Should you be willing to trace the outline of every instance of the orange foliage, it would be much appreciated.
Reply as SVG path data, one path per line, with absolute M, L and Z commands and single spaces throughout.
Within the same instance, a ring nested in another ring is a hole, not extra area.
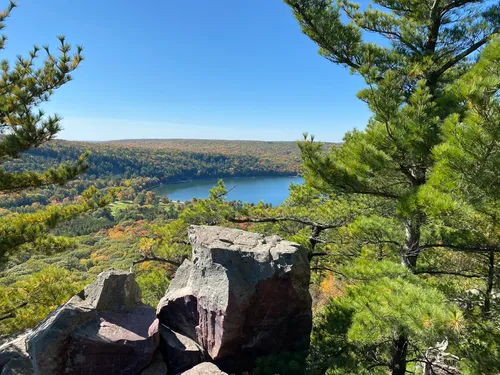
M 106 261 L 110 259 L 109 255 L 99 255 L 98 252 L 93 252 L 90 256 L 90 258 L 94 264 L 96 264 L 102 261 Z
M 316 301 L 316 307 L 321 307 L 326 305 L 331 298 L 335 298 L 343 295 L 344 291 L 342 283 L 337 281 L 332 273 L 328 273 L 325 277 L 320 284 L 315 297 Z
M 113 240 L 117 239 L 125 237 L 124 236 L 124 232 L 121 230 L 114 228 L 112 228 L 108 230 L 108 234 L 109 238 Z

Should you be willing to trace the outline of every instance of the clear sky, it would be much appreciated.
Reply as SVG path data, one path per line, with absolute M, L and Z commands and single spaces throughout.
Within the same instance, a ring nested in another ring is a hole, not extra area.
M 2 57 L 11 59 L 18 54 L 26 54 L 33 44 L 57 46 L 56 35 L 64 34 L 70 44 L 83 44 L 85 60 L 74 74 L 74 80 L 56 92 L 45 108 L 64 117 L 60 138 L 75 140 L 103 140 L 133 138 L 197 138 L 222 139 L 297 140 L 307 131 L 323 141 L 340 141 L 346 130 L 364 127 L 369 116 L 368 108 L 354 96 L 362 84 L 361 79 L 334 65 L 317 54 L 317 48 L 300 30 L 288 7 L 279 0 L 150 0 L 18 0 L 19 6 L 8 20 L 5 32 L 9 39 Z

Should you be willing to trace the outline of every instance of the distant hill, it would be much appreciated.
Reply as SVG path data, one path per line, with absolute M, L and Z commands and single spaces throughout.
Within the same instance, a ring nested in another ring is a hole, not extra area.
M 300 156 L 296 142 L 280 142 L 229 140 L 184 139 L 128 139 L 126 140 L 119 140 L 104 142 L 101 143 L 108 144 L 121 145 L 131 147 L 135 147 L 184 151 L 199 153 L 206 153 L 256 155 L 291 155 L 296 158 Z
M 112 178 L 115 184 L 124 179 L 139 177 L 156 179 L 160 182 L 175 182 L 198 179 L 253 176 L 274 176 L 295 175 L 299 173 L 301 163 L 300 150 L 295 142 L 232 141 L 222 140 L 160 139 L 142 139 L 140 140 L 122 140 L 102 142 L 88 142 L 57 140 L 49 142 L 40 147 L 31 150 L 19 159 L 9 161 L 3 165 L 9 170 L 26 171 L 41 171 L 58 165 L 63 162 L 70 162 L 75 160 L 86 151 L 90 151 L 89 162 L 90 167 L 87 173 L 78 179 L 90 182 L 100 179 L 102 184 L 109 185 Z M 325 148 L 329 148 L 335 144 L 327 144 Z

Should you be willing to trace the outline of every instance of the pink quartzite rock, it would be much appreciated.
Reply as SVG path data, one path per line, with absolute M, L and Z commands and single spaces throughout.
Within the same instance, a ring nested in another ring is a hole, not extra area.
M 307 348 L 312 324 L 311 299 L 308 288 L 310 276 L 309 265 L 306 251 L 298 245 L 284 240 L 277 236 L 266 237 L 260 234 L 222 227 L 192 226 L 189 230 L 189 236 L 192 246 L 192 261 L 186 260 L 178 270 L 157 310 L 157 315 L 161 323 L 197 341 L 222 368 L 228 371 L 245 367 L 244 362 L 257 356 L 288 350 L 298 350 Z
M 31 356 L 35 373 L 42 375 L 75 374 L 137 374 L 151 362 L 159 338 L 148 335 L 148 329 L 155 318 L 154 309 L 141 303 L 141 292 L 133 274 L 124 271 L 110 270 L 100 274 L 95 282 L 85 287 L 85 289 L 51 314 L 29 335 L 26 341 L 28 352 Z
M 208 362 L 204 362 L 196 366 L 191 369 L 186 371 L 179 374 L 177 375 L 227 375 L 227 373 L 221 371 L 217 366 L 213 364 Z

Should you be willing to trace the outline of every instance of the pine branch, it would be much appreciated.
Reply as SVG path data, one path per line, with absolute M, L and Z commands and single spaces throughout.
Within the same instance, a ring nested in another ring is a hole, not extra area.
M 7 172 L 0 169 L 0 194 L 15 193 L 27 189 L 37 188 L 56 184 L 61 185 L 83 173 L 88 169 L 88 166 L 85 159 L 81 159 L 76 165 L 70 165 L 68 164 L 59 166 L 57 169 L 50 169 L 43 173 L 29 172 Z
M 488 42 L 493 34 L 498 33 L 498 30 L 496 30 L 490 35 L 486 36 L 480 40 L 473 44 L 467 48 L 446 63 L 439 69 L 430 74 L 432 80 L 436 81 L 449 69 L 476 51 Z
M 332 44 L 325 35 L 327 34 L 322 30 L 320 25 L 316 24 L 315 19 L 309 15 L 309 12 L 314 11 L 309 7 L 296 0 L 284 0 L 292 9 L 301 25 L 304 29 L 309 29 L 312 33 L 311 38 L 315 42 L 322 48 L 330 53 L 334 57 L 326 57 L 332 62 L 344 64 L 355 70 L 359 70 L 361 66 L 357 63 L 354 60 L 347 52 L 349 46 L 344 46 L 341 48 Z M 321 10 L 326 11 L 324 6 Z
M 17 310 L 28 305 L 28 302 L 23 302 L 0 317 L 0 322 L 4 320 L 5 320 L 17 317 L 16 316 L 16 310 Z

